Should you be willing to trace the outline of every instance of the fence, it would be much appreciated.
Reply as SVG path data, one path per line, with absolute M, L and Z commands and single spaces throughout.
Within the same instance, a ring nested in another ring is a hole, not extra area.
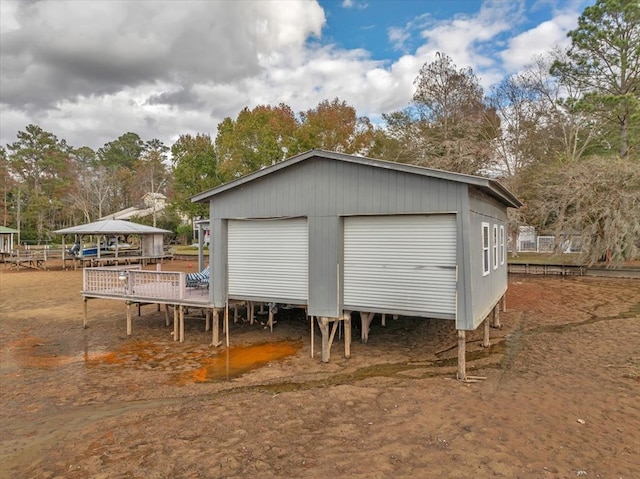
M 516 244 L 516 252 L 547 253 L 578 253 L 582 251 L 582 238 L 579 236 L 574 236 L 570 238 L 557 241 L 555 236 L 539 236 L 534 234 L 520 235 Z

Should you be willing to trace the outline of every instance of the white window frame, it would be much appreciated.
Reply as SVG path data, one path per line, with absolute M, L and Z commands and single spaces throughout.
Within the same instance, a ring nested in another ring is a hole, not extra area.
M 490 274 L 490 224 L 483 221 L 482 226 L 482 239 L 481 237 L 482 245 L 482 260 L 483 276 L 486 276 Z
M 498 226 L 497 224 L 493 224 L 492 233 L 492 243 L 493 255 L 492 260 L 493 268 L 495 271 L 498 267 Z
M 506 255 L 505 244 L 505 229 L 504 225 L 500 225 L 500 230 L 499 234 L 500 242 L 499 249 L 500 247 L 500 265 L 504 265 Z

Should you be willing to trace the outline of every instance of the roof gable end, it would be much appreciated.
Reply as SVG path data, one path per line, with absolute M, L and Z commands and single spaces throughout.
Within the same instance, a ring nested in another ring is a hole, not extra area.
M 241 186 L 268 175 L 276 173 L 281 170 L 314 158 L 322 158 L 386 169 L 462 183 L 476 186 L 496 198 L 507 206 L 516 208 L 523 206 L 518 199 L 497 181 L 482 177 L 457 173 L 411 165 L 345 154 L 336 152 L 314 149 L 289 158 L 283 161 L 244 176 L 191 197 L 191 202 L 206 202 L 216 195 Z

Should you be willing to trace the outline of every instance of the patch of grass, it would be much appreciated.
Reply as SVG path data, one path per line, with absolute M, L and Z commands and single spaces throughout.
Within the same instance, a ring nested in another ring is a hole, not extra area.
M 189 255 L 198 256 L 198 247 L 190 245 L 173 245 L 172 248 L 175 255 Z M 205 246 L 203 250 L 204 254 L 207 255 L 209 254 L 209 249 Z
M 580 255 L 576 254 L 562 254 L 540 253 L 518 253 L 518 257 L 515 257 L 509 252 L 508 258 L 508 262 L 514 264 L 558 264 L 577 265 L 581 264 L 580 259 Z

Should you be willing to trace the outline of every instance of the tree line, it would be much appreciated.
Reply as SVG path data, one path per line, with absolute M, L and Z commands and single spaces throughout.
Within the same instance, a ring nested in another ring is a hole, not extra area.
M 418 71 L 413 98 L 405 109 L 383 115 L 381 124 L 374 124 L 341 99 L 323 100 L 314 108 L 296 113 L 285 103 L 242 109 L 235 118 L 228 117 L 218 124 L 215 140 L 209 134 L 183 134 L 170 147 L 157 139 L 144 139 L 130 131 L 95 151 L 88 147 L 74 147 L 34 124 L 17 133 L 17 140 L 0 148 L 0 177 L 2 225 L 19 227 L 23 239 L 41 242 L 49 240 L 54 229 L 91 221 L 138 203 L 145 193 L 164 193 L 169 199 L 170 210 L 157 225 L 180 233 L 186 231 L 179 218 L 208 215 L 206 206 L 189 202 L 190 196 L 310 149 L 317 148 L 498 179 L 524 202 L 525 207 L 511 213 L 509 230 L 514 235 L 519 224 L 535 225 L 539 232 L 558 235 L 581 234 L 586 261 L 622 261 L 637 257 L 640 237 L 640 5 L 635 0 L 599 0 L 580 15 L 577 27 L 568 34 L 572 45 L 566 50 L 556 49 L 534 58 L 522 72 L 505 78 L 486 92 L 471 68 L 458 68 L 444 51 Z

